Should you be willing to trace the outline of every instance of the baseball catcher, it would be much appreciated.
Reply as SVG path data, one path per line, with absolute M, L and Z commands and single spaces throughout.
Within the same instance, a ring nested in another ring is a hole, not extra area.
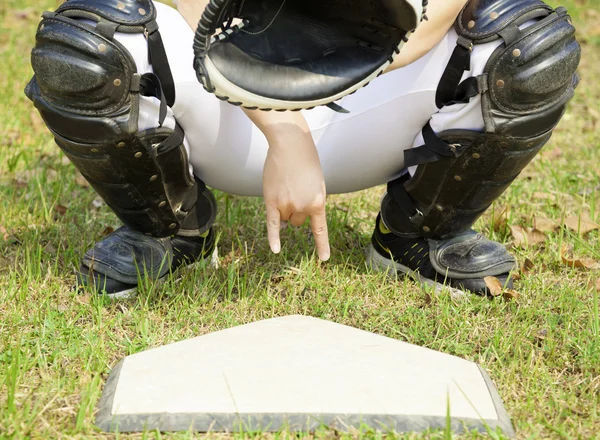
M 412 275 L 421 282 L 486 294 L 485 276 L 495 276 L 508 286 L 515 261 L 502 245 L 487 239 L 472 229 L 475 222 L 504 191 L 548 141 L 575 91 L 580 51 L 569 15 L 563 7 L 554 9 L 539 0 L 179 0 L 178 10 L 151 0 L 68 0 L 53 12 L 44 12 L 30 59 L 35 73 L 26 90 L 59 146 L 124 224 L 84 254 L 76 283 L 116 298 L 133 294 L 141 277 L 163 278 L 172 271 L 206 257 L 214 248 L 215 201 L 209 187 L 233 194 L 265 197 L 268 243 L 275 254 L 281 250 L 279 232 L 282 221 L 300 227 L 309 218 L 319 259 L 330 258 L 326 216 L 326 194 L 356 191 L 387 183 L 367 255 L 373 267 Z

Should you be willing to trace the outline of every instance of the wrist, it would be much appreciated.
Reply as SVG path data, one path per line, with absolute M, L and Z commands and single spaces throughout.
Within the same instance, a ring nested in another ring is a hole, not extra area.
M 310 136 L 310 131 L 307 123 L 302 113 L 289 111 L 285 112 L 268 112 L 257 110 L 250 110 L 244 109 L 245 113 L 251 120 L 261 131 L 265 136 L 269 142 L 275 142 L 281 140 L 290 139 L 291 136 L 300 136 L 298 137 Z

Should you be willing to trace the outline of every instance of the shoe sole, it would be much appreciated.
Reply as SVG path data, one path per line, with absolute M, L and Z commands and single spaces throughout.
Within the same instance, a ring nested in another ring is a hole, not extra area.
M 294 111 L 305 109 L 311 109 L 318 106 L 330 104 L 346 96 L 354 93 L 361 88 L 367 85 L 373 80 L 383 73 L 387 69 L 398 54 L 394 51 L 391 56 L 391 60 L 383 64 L 380 68 L 373 72 L 367 77 L 353 86 L 338 93 L 321 99 L 304 101 L 287 101 L 270 98 L 252 93 L 234 84 L 224 77 L 212 62 L 208 54 L 204 59 L 205 69 L 213 89 L 209 91 L 205 77 L 201 81 L 205 89 L 214 94 L 217 98 L 235 105 L 253 109 L 266 110 L 278 110 L 282 111 L 287 110 Z M 407 1 L 415 12 L 417 17 L 421 17 L 419 21 L 422 21 L 425 13 L 425 9 L 421 0 L 415 1 Z M 405 41 L 401 41 L 397 48 L 399 52 L 412 33 L 408 31 L 405 37 Z
M 374 270 L 381 272 L 386 272 L 391 277 L 395 277 L 399 273 L 403 275 L 408 276 L 423 287 L 428 288 L 433 288 L 436 293 L 450 293 L 451 297 L 457 299 L 461 299 L 466 297 L 470 294 L 465 291 L 443 284 L 422 276 L 417 272 L 403 265 L 385 257 L 378 253 L 371 243 L 366 250 L 366 260 L 368 265 Z

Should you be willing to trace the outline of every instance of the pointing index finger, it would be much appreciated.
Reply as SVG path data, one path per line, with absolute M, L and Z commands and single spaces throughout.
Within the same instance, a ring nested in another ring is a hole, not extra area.
M 328 232 L 326 214 L 325 210 L 323 210 L 310 216 L 311 227 L 314 237 L 318 255 L 321 261 L 327 261 L 330 257 L 330 248 L 328 236 Z
M 281 215 L 278 209 L 267 204 L 266 211 L 267 227 L 268 239 L 270 247 L 273 253 L 277 254 L 281 251 L 280 236 L 280 223 Z

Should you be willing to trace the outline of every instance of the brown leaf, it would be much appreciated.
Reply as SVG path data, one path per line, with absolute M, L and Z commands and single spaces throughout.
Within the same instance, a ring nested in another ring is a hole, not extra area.
M 20 178 L 15 178 L 14 180 L 13 178 L 13 183 L 16 188 L 27 188 L 28 186 L 28 182 Z
M 577 216 L 573 215 L 566 218 L 565 221 L 565 225 L 570 229 L 575 232 L 583 235 L 589 232 L 600 228 L 600 226 L 591 219 L 587 213 L 583 213 L 581 216 Z
M 500 281 L 495 277 L 491 276 L 486 276 L 488 277 L 484 277 L 484 281 L 492 296 L 496 297 L 502 295 L 503 291 L 503 287 Z
M 577 258 L 572 255 L 572 249 L 569 245 L 564 244 L 561 249 L 561 259 L 564 264 L 570 267 L 576 268 L 595 269 L 600 268 L 600 264 L 596 261 L 594 259 L 585 257 L 583 258 Z
M 546 238 L 545 234 L 541 231 L 534 228 L 524 228 L 520 226 L 516 225 L 509 225 L 510 230 L 513 237 L 513 243 L 516 247 L 531 246 L 544 242 Z
M 531 195 L 534 199 L 543 200 L 549 200 L 554 201 L 556 200 L 556 196 L 554 194 L 542 192 L 535 192 Z
M 44 252 L 50 255 L 56 255 L 57 251 L 56 247 L 51 243 L 49 242 L 44 246 L 43 251 Z
M 594 291 L 595 290 L 598 292 L 600 292 L 600 278 L 596 279 L 595 281 L 590 278 L 588 281 L 588 286 L 587 286 L 590 291 Z
M 87 305 L 90 304 L 91 299 L 91 295 L 87 294 L 80 294 L 82 295 L 78 295 L 77 298 L 79 303 Z
M 542 216 L 534 217 L 534 228 L 542 232 L 552 232 L 559 228 L 559 224 L 553 220 Z
M 57 204 L 54 208 L 56 212 L 62 216 L 64 216 L 68 208 L 63 205 L 59 204 Z
M 559 147 L 557 147 L 551 150 L 547 150 L 543 151 L 541 155 L 546 159 L 550 160 L 560 158 L 563 154 L 563 150 Z
M 494 231 L 498 232 L 505 228 L 508 221 L 508 217 L 510 212 L 510 209 L 508 205 L 500 205 L 498 206 L 494 205 L 492 216 L 493 227 Z
M 0 238 L 1 236 L 3 241 L 7 241 L 9 237 L 9 235 L 6 228 L 4 226 L 0 225 Z
M 521 267 L 521 272 L 524 274 L 528 274 L 532 272 L 535 266 L 533 262 L 528 258 L 526 258 Z
M 540 330 L 535 334 L 535 338 L 541 341 L 545 340 L 548 334 L 548 330 L 544 328 Z
M 504 299 L 509 301 L 518 299 L 519 295 L 520 294 L 516 291 L 512 289 L 506 289 L 502 294 L 502 295 Z
M 90 187 L 90 186 L 89 182 L 85 179 L 81 173 L 77 172 L 75 179 L 76 184 L 81 187 L 86 188 Z
M 46 127 L 44 122 L 37 110 L 32 110 L 30 113 L 30 118 L 31 124 L 35 132 L 44 132 L 46 131 Z
M 113 227 L 109 226 L 108 226 L 104 228 L 104 229 L 101 233 L 101 234 L 103 237 L 107 236 L 115 231 Z
M 36 16 L 35 11 L 30 8 L 26 8 L 28 9 L 21 10 L 17 10 L 13 12 L 15 18 L 19 20 L 27 20 Z

